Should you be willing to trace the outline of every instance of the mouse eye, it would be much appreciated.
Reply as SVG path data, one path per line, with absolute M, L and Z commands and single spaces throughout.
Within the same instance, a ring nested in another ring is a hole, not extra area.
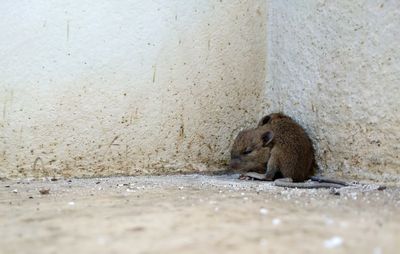
M 246 148 L 245 152 L 244 150 L 243 153 L 245 155 L 250 154 L 253 150 L 250 148 Z

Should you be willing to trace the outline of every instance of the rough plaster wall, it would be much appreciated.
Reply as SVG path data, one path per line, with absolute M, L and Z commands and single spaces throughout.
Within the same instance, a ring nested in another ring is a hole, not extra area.
M 23 177 L 52 175 L 83 176 L 172 172 L 178 170 L 202 170 L 223 165 L 227 161 L 231 141 L 238 129 L 252 125 L 259 115 L 264 92 L 266 44 L 266 1 L 217 1 L 211 0 L 127 1 L 86 0 L 78 1 L 22 1 L 2 0 L 0 11 L 0 177 Z
M 270 0 L 268 10 L 268 42 L 267 85 L 266 96 L 267 106 L 266 111 L 282 111 L 292 116 L 307 128 L 313 139 L 318 155 L 318 162 L 323 173 L 355 175 L 377 179 L 400 179 L 400 111 L 400 2 L 395 0 L 383 1 L 318 1 Z

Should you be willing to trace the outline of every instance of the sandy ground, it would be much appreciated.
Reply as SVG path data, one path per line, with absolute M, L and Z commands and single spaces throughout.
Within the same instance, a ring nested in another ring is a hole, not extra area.
M 47 181 L 0 181 L 0 254 L 23 253 L 369 253 L 373 254 L 390 253 L 400 253 L 400 188 L 393 187 L 380 191 L 369 188 L 344 188 L 335 194 L 329 190 L 303 190 L 278 188 L 267 182 L 239 181 L 236 175 L 208 176 L 197 175 L 175 176 L 125 177 Z M 49 194 L 39 194 L 40 189 L 50 189 Z

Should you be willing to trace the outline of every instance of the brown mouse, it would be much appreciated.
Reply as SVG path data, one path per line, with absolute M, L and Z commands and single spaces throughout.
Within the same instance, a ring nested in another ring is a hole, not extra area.
M 314 150 L 310 139 L 304 129 L 291 118 L 281 113 L 273 113 L 262 118 L 258 126 L 263 132 L 262 139 L 262 146 L 271 148 L 265 176 L 265 180 L 273 180 L 275 175 L 279 172 L 286 178 L 290 178 L 295 182 L 301 182 L 310 178 L 313 174 Z
M 314 150 L 310 139 L 304 129 L 290 117 L 280 113 L 273 113 L 262 118 L 259 123 L 257 128 L 246 130 L 239 133 L 233 145 L 231 153 L 231 162 L 230 167 L 236 171 L 247 172 L 242 177 L 247 177 L 262 180 L 275 180 L 275 185 L 283 187 L 304 188 L 335 188 L 345 186 L 343 182 L 332 180 L 321 179 L 314 177 L 312 183 L 299 183 L 311 178 L 314 172 Z

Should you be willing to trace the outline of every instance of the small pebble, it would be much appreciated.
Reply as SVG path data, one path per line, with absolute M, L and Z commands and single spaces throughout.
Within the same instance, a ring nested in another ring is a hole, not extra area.
M 68 203 L 68 205 L 73 206 L 76 204 L 72 201 Z
M 16 193 L 18 193 L 18 191 L 19 190 L 15 189 L 11 192 Z
M 341 237 L 335 236 L 330 239 L 324 241 L 324 247 L 327 248 L 335 248 L 341 246 L 343 242 L 343 239 Z
M 277 218 L 276 218 L 272 220 L 272 224 L 275 226 L 279 225 L 281 222 L 281 220 Z
M 259 212 L 260 212 L 261 215 L 267 215 L 268 213 L 268 209 L 264 208 L 261 208 Z
M 39 192 L 40 194 L 45 195 L 49 194 L 50 190 L 51 189 L 47 189 L 43 188 L 44 189 L 40 189 Z

